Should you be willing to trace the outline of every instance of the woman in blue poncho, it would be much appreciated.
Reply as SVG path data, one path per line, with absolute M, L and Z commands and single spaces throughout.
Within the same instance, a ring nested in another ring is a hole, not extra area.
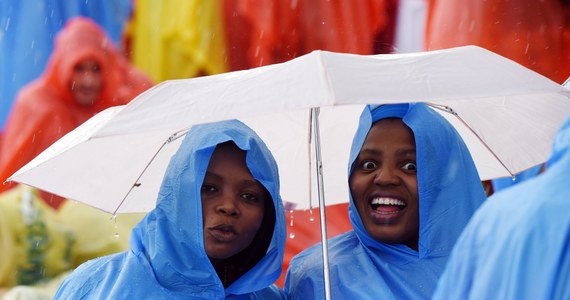
M 469 151 L 458 134 L 451 125 L 435 112 L 423 104 L 398 104 L 367 107 L 363 111 L 351 150 L 349 167 L 351 196 L 349 208 L 349 216 L 354 230 L 329 240 L 329 258 L 331 293 L 336 299 L 430 299 L 457 237 L 473 213 L 486 197 Z M 324 285 L 321 246 L 313 246 L 293 259 L 290 265 L 285 286 L 286 291 L 292 299 L 324 299 Z
M 129 251 L 93 260 L 82 265 L 66 279 L 56 294 L 55 299 L 283 299 L 284 295 L 273 283 L 280 275 L 285 243 L 285 223 L 282 202 L 280 197 L 277 166 L 269 150 L 253 131 L 237 120 L 193 127 L 168 166 L 157 200 L 157 206 L 133 229 Z
M 544 173 L 503 191 L 493 195 L 489 199 L 474 216 L 459 239 L 453 251 L 449 262 L 438 285 L 433 299 L 570 299 L 570 117 L 561 128 L 555 139 L 552 153 Z

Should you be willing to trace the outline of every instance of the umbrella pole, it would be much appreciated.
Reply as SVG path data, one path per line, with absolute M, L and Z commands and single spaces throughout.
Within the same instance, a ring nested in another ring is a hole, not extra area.
M 330 281 L 329 263 L 328 252 L 328 243 L 327 236 L 326 217 L 323 174 L 320 141 L 319 116 L 320 109 L 318 108 L 311 108 L 312 117 L 314 129 L 315 152 L 316 160 L 317 182 L 319 205 L 320 218 L 323 259 L 323 266 L 325 290 L 325 299 L 331 300 Z

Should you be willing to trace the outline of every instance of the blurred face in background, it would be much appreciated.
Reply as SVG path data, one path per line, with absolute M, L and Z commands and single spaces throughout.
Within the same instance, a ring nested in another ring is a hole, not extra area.
M 99 98 L 102 90 L 103 80 L 100 66 L 96 60 L 92 59 L 86 59 L 77 63 L 74 67 L 71 78 L 71 91 L 76 102 L 82 106 L 92 106 Z

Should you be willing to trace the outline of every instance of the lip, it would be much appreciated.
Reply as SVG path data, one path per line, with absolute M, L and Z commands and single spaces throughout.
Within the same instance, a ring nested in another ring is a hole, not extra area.
M 220 242 L 224 242 L 225 243 L 234 241 L 239 235 L 235 229 L 232 225 L 222 224 L 212 227 L 208 227 L 208 231 L 213 238 Z
M 397 223 L 398 219 L 402 217 L 406 210 L 406 206 L 400 208 L 402 209 L 393 209 L 400 206 L 395 206 L 391 209 L 374 210 L 371 203 L 373 199 L 378 198 L 386 198 L 395 199 L 408 203 L 401 197 L 396 195 L 383 193 L 375 193 L 370 196 L 368 202 L 368 207 L 370 216 L 373 223 L 380 224 L 390 224 Z

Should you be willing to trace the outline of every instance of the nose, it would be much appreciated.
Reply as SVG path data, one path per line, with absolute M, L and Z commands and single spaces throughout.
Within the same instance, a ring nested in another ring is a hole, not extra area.
M 400 182 L 400 178 L 397 174 L 397 171 L 387 167 L 382 167 L 384 168 L 380 168 L 375 172 L 374 183 L 377 185 L 398 185 Z
M 95 83 L 97 81 L 98 75 L 91 71 L 87 71 L 83 73 L 82 72 L 81 78 L 80 76 L 82 84 L 87 85 L 91 85 Z
M 236 204 L 236 201 L 232 196 L 228 195 L 223 195 L 220 200 L 216 208 L 216 211 L 226 216 L 234 217 L 238 217 L 240 214 L 240 212 Z

